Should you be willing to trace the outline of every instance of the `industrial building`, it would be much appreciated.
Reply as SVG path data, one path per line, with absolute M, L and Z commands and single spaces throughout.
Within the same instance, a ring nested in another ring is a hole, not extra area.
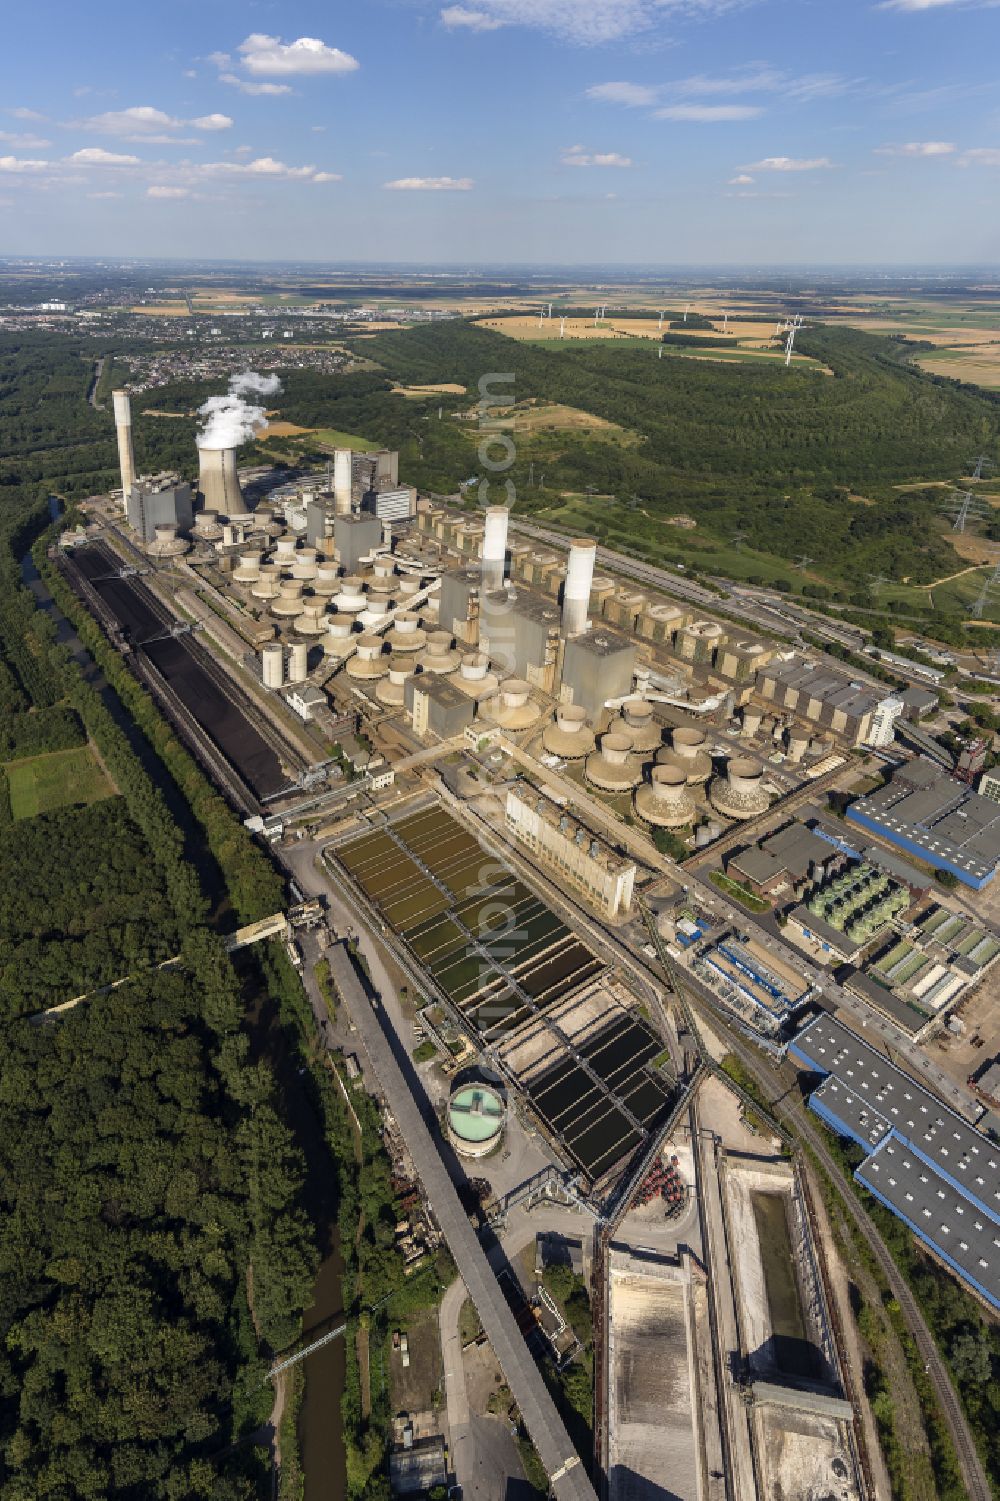
M 553 689 L 560 641 L 560 613 L 553 601 L 522 587 L 508 587 L 483 592 L 480 602 L 479 645 L 503 673 L 510 673 L 547 692 Z
M 361 504 L 362 511 L 376 516 L 380 521 L 389 523 L 407 521 L 412 517 L 415 511 L 417 492 L 413 486 L 397 486 L 390 488 L 369 490 L 364 493 Z
M 126 518 L 129 525 L 147 545 L 156 542 L 157 527 L 171 527 L 180 532 L 189 532 L 193 524 L 193 514 L 191 488 L 184 482 L 157 480 L 134 480 L 126 497 Z
M 418 675 L 409 675 L 404 685 L 404 705 L 412 720 L 414 730 L 418 735 L 425 736 L 430 733 L 445 741 L 459 735 L 475 719 L 476 707 L 475 700 L 465 693 L 448 677 L 425 672 Z
M 730 932 L 706 950 L 696 961 L 696 970 L 709 984 L 717 997 L 755 1030 L 771 1036 L 777 1035 L 812 996 L 812 986 L 779 957 L 765 949 L 753 939 Z
M 759 697 L 801 719 L 819 725 L 854 747 L 870 743 L 874 718 L 887 695 L 866 687 L 827 666 L 795 654 L 778 656 L 756 672 L 755 691 Z
M 922 756 L 898 768 L 887 785 L 857 799 L 846 809 L 848 821 L 872 832 L 939 869 L 948 871 L 964 884 L 979 891 L 993 879 L 1000 859 L 1000 804 L 974 791 Z
M 854 1140 L 868 1155 L 855 1174 L 856 1180 L 906 1223 L 916 1236 L 995 1308 L 1000 1308 L 1000 1148 L 838 1021 L 825 1014 L 807 1025 L 789 1045 L 788 1053 L 805 1068 L 826 1076 L 808 1100 L 810 1107 L 837 1134 Z
M 603 627 L 598 627 L 567 640 L 565 644 L 562 678 L 562 697 L 566 701 L 583 706 L 592 718 L 609 702 L 623 699 L 631 693 L 635 671 L 636 649 L 633 641 Z
M 637 865 L 620 857 L 602 840 L 592 834 L 549 797 L 523 781 L 519 781 L 506 792 L 506 826 L 522 844 L 558 870 L 559 876 L 581 892 L 611 919 L 630 911 Z

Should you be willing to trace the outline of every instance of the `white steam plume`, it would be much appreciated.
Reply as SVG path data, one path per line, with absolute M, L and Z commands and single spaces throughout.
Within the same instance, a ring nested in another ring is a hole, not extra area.
M 205 423 L 197 438 L 198 448 L 217 449 L 235 448 L 254 438 L 256 429 L 266 424 L 266 411 L 264 407 L 248 400 L 248 396 L 269 396 L 281 392 L 281 383 L 277 376 L 264 376 L 248 371 L 231 378 L 228 394 L 209 398 L 198 410 Z

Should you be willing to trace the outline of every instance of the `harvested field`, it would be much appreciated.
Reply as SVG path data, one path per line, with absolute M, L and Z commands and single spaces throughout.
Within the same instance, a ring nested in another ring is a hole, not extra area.
M 115 791 L 88 745 L 44 754 L 7 763 L 4 768 L 8 782 L 11 813 L 14 820 L 25 819 L 66 806 L 90 804 L 112 796 Z

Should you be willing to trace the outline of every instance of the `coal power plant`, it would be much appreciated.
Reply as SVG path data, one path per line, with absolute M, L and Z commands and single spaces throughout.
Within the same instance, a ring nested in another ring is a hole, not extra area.
M 198 445 L 199 468 L 198 492 L 204 509 L 214 511 L 226 516 L 243 512 L 245 505 L 237 470 L 235 448 L 218 448 L 206 447 Z

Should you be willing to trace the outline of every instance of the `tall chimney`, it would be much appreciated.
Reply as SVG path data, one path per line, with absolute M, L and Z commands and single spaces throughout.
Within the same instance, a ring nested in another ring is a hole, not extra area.
M 589 539 L 576 538 L 571 542 L 564 588 L 562 612 L 562 634 L 564 638 L 581 634 L 587 629 L 590 599 L 596 556 L 596 543 Z
M 335 512 L 342 515 L 351 513 L 353 497 L 353 466 L 351 450 L 338 448 L 335 452 L 334 461 L 334 488 Z
M 482 551 L 483 588 L 492 590 L 502 588 L 506 569 L 506 558 L 509 511 L 505 506 L 490 506 L 485 513 L 485 526 Z
M 123 495 L 124 501 L 127 507 L 130 492 L 136 478 L 134 456 L 130 400 L 128 394 L 122 390 L 116 390 L 112 394 Z
M 215 511 L 227 517 L 244 513 L 246 508 L 237 473 L 235 448 L 224 449 L 199 447 L 199 491 L 202 496 L 204 509 Z

